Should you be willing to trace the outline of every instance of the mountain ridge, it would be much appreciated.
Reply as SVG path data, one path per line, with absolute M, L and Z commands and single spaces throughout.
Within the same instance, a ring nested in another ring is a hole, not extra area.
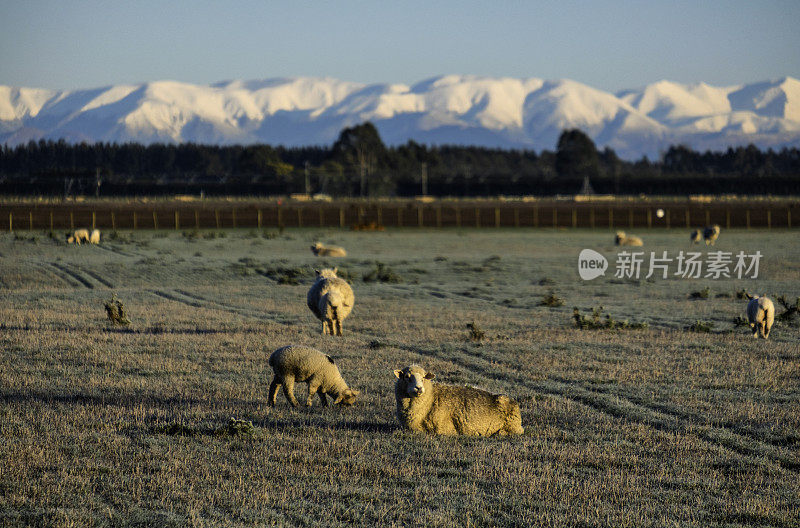
M 611 147 L 623 158 L 656 157 L 671 145 L 683 144 L 696 149 L 720 150 L 751 143 L 761 148 L 800 147 L 800 81 L 788 76 L 776 80 L 720 87 L 704 83 L 684 84 L 664 80 L 639 88 L 610 93 L 570 79 L 551 80 L 467 75 L 443 75 L 420 81 L 412 85 L 350 82 L 328 77 L 271 78 L 256 80 L 227 80 L 205 86 L 169 80 L 77 90 L 54 90 L 0 85 L 0 142 L 10 146 L 40 139 L 64 139 L 70 142 L 188 142 L 222 144 L 270 143 L 291 146 L 331 144 L 345 127 L 368 121 L 374 122 L 386 144 L 403 144 L 409 140 L 432 144 L 465 144 L 504 148 L 553 149 L 562 129 L 578 128 L 590 135 L 599 148 Z

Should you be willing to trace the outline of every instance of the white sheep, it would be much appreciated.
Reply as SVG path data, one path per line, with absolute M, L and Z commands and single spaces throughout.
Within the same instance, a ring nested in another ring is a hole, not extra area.
M 631 235 L 627 236 L 624 231 L 617 231 L 615 238 L 615 244 L 621 246 L 643 246 L 642 239 L 636 236 Z
M 329 356 L 315 349 L 306 346 L 296 345 L 288 345 L 274 351 L 269 358 L 269 365 L 273 368 L 274 376 L 269 388 L 268 405 L 275 406 L 278 388 L 282 386 L 285 396 L 292 406 L 299 406 L 294 394 L 294 382 L 306 382 L 308 386 L 308 395 L 305 406 L 311 406 L 314 394 L 318 394 L 324 407 L 328 405 L 326 394 L 331 396 L 334 400 L 334 404 L 347 405 L 353 405 L 361 391 L 349 389 L 333 359 Z
M 66 238 L 68 243 L 72 244 L 73 243 L 80 245 L 83 242 L 90 242 L 90 237 L 88 229 L 78 229 L 71 233 L 67 233 Z
M 506 396 L 495 394 L 473 387 L 447 385 L 433 382 L 434 375 L 418 365 L 411 365 L 393 372 L 396 378 L 395 393 L 397 404 L 397 417 L 402 426 L 413 431 L 447 435 L 463 435 L 484 436 L 522 434 L 524 430 L 522 426 L 520 408 L 518 404 Z
M 714 245 L 720 233 L 720 226 L 716 224 L 709 227 L 705 227 L 703 231 L 703 237 L 705 241 L 706 245 Z
M 747 305 L 747 313 L 750 326 L 753 331 L 753 338 L 761 337 L 767 339 L 774 323 L 775 309 L 771 300 L 765 296 L 753 296 Z
M 696 229 L 692 231 L 690 235 L 690 239 L 692 244 L 696 244 L 700 242 L 703 238 L 703 233 L 700 229 Z
M 316 256 L 325 257 L 344 257 L 347 255 L 346 250 L 341 247 L 337 246 L 324 246 L 321 242 L 317 242 L 310 247 L 312 251 Z
M 307 304 L 316 317 L 322 321 L 322 334 L 342 336 L 342 322 L 350 313 L 354 304 L 354 295 L 351 287 L 347 282 L 336 275 L 338 268 L 330 269 L 316 270 L 316 280 L 309 290 L 307 296 Z

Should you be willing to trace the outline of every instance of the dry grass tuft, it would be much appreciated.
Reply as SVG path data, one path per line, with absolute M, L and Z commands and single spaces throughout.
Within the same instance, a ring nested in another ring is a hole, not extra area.
M 105 302 L 104 305 L 108 320 L 114 325 L 121 325 L 126 326 L 130 325 L 130 321 L 127 316 L 124 305 L 119 299 L 117 299 L 116 293 L 112 293 L 111 299 Z

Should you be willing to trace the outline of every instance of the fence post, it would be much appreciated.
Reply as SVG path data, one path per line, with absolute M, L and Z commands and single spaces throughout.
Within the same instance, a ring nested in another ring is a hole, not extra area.
M 608 210 L 608 215 L 609 229 L 613 230 L 614 226 L 613 213 L 613 207 L 609 207 Z
M 770 229 L 771 229 L 772 219 L 771 209 L 767 209 L 767 228 Z
M 710 212 L 706 207 L 705 212 L 705 223 L 708 227 L 709 226 L 711 225 L 710 218 Z
M 93 211 L 92 214 L 92 230 L 96 229 L 96 211 Z
M 397 225 L 398 227 L 402 227 L 403 223 L 402 213 L 403 207 L 399 205 L 398 204 L 397 215 Z
M 50 224 L 50 231 L 53 231 L 54 229 L 54 215 L 52 209 L 49 214 Z M 112 218 L 113 220 L 113 215 Z
M 666 218 L 665 226 L 668 230 L 670 227 L 670 209 L 666 209 L 665 214 L 665 220 Z
M 652 211 L 649 207 L 647 210 L 647 225 L 648 229 L 651 228 L 652 228 Z
M 298 207 L 297 210 L 298 227 L 303 227 L 302 222 L 302 207 Z
M 116 231 L 116 225 L 115 216 L 115 212 L 113 211 L 111 211 L 111 217 L 112 227 L 112 231 Z M 52 218 L 52 213 L 51 215 L 51 220 Z
M 456 205 L 455 207 L 455 211 L 456 223 L 457 228 L 461 228 L 461 213 L 460 206 Z
M 134 209 L 133 214 L 133 230 L 136 230 L 137 228 L 137 213 Z
M 730 221 L 731 219 L 730 208 L 726 209 L 726 229 L 730 229 Z
M 595 212 L 594 207 L 591 207 L 590 210 L 590 226 L 593 230 L 595 227 Z
M 477 206 L 475 209 L 475 218 L 476 228 L 480 228 L 481 227 L 480 216 L 480 210 Z
M 749 230 L 751 226 L 750 215 L 750 211 L 748 208 L 746 211 L 746 228 Z
M 357 223 L 360 225 L 364 223 L 364 218 L 365 214 L 364 209 L 362 205 L 359 205 L 358 210 L 358 219 Z
M 154 230 L 158 230 L 158 223 L 156 210 L 153 210 L 152 213 Z
M 70 211 L 70 230 L 73 230 L 73 232 L 75 228 L 74 225 L 74 213 L 71 209 Z
M 533 209 L 533 225 L 534 227 L 538 227 L 539 223 L 539 211 L 538 204 L 534 204 Z
M 180 225 L 179 212 L 178 210 L 175 210 L 174 214 L 175 224 L 175 229 L 176 231 L 180 229 Z
M 236 209 L 234 208 L 232 208 L 232 227 L 235 228 L 237 227 L 236 214 Z
M 634 218 L 633 209 L 628 208 L 629 226 L 629 228 L 633 229 L 634 227 Z
M 790 228 L 792 227 L 791 218 L 791 208 L 787 208 L 787 227 Z
M 13 213 L 11 212 L 9 212 L 9 231 L 10 233 L 13 232 Z
M 691 227 L 690 224 L 690 210 L 687 208 L 685 211 L 685 221 L 686 227 L 687 229 Z
M 556 206 L 554 204 L 553 209 L 553 228 L 556 229 L 557 229 L 557 219 L 558 211 Z
M 573 228 L 577 228 L 577 211 L 574 207 L 572 210 L 572 226 Z
M 262 227 L 262 211 L 263 210 L 259 209 L 257 211 L 257 228 L 260 230 Z
M 341 205 L 339 208 L 339 222 L 340 228 L 344 228 L 345 226 L 345 213 L 344 209 Z
M 382 209 L 381 205 L 378 205 L 377 208 L 377 222 L 379 226 L 382 226 L 383 223 L 382 218 Z
M 418 227 L 421 228 L 423 227 L 423 207 L 422 205 L 418 205 L 417 209 L 418 209 L 417 213 L 418 217 Z
M 519 210 L 516 206 L 513 211 L 514 215 L 514 224 L 515 228 L 519 228 L 520 227 L 520 223 Z
M 441 228 L 442 226 L 442 207 L 441 205 L 437 205 L 436 210 L 436 224 L 437 228 Z
M 195 229 L 198 230 L 200 229 L 199 212 L 196 208 L 194 211 L 195 223 Z
M 494 210 L 495 222 L 495 228 L 499 228 L 500 226 L 500 209 L 496 207 Z
M 33 231 L 33 211 L 31 210 L 29 210 L 29 230 Z
M 214 214 L 215 212 L 215 221 L 216 229 L 219 230 L 221 226 L 220 221 L 219 209 L 215 209 Z M 280 208 L 278 211 L 278 222 L 280 225 Z

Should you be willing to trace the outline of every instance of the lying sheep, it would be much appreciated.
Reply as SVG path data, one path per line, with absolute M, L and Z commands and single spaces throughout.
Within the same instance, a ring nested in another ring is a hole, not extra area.
M 709 227 L 705 227 L 703 231 L 703 237 L 705 241 L 706 245 L 714 245 L 720 233 L 720 226 L 716 224 Z
M 700 243 L 700 242 L 703 238 L 703 233 L 700 229 L 696 229 L 691 232 L 690 237 L 691 243 L 694 244 Z
M 615 244 L 619 246 L 642 246 L 643 244 L 642 239 L 636 236 L 626 236 L 625 231 L 617 231 L 615 238 Z
M 316 317 L 322 321 L 323 334 L 342 336 L 342 322 L 350 313 L 354 304 L 354 296 L 350 285 L 344 280 L 336 276 L 338 268 L 331 269 L 315 270 L 317 277 L 315 282 L 307 293 L 307 304 Z
M 753 331 L 753 338 L 761 337 L 767 339 L 774 323 L 775 309 L 771 300 L 765 296 L 753 296 L 747 305 L 747 313 L 750 326 Z
M 100 242 L 100 231 L 97 229 L 93 229 L 91 233 L 89 238 L 89 242 L 92 244 L 99 244 Z
M 285 396 L 292 406 L 299 406 L 294 394 L 294 382 L 306 382 L 308 386 L 308 395 L 305 406 L 311 406 L 314 394 L 318 394 L 324 407 L 328 405 L 326 394 L 331 396 L 334 400 L 334 404 L 347 405 L 353 405 L 361 391 L 349 389 L 333 359 L 319 351 L 306 346 L 294 345 L 288 345 L 274 351 L 269 358 L 269 365 L 273 368 L 274 376 L 269 388 L 268 405 L 275 406 L 278 388 L 282 385 Z
M 311 248 L 312 252 L 317 256 L 324 257 L 344 257 L 347 255 L 346 251 L 342 247 L 336 246 L 325 246 L 319 242 L 316 242 Z
M 505 395 L 497 395 L 474 387 L 445 385 L 433 382 L 434 375 L 418 365 L 411 365 L 403 369 L 393 371 L 396 377 L 395 392 L 397 404 L 397 417 L 402 426 L 413 431 L 424 432 L 445 435 L 462 435 L 484 436 L 521 434 L 525 431 L 522 426 L 519 405 Z
M 71 233 L 67 233 L 66 237 L 67 243 L 71 244 L 74 243 L 79 245 L 83 242 L 90 242 L 90 237 L 89 233 L 87 229 L 78 229 Z

